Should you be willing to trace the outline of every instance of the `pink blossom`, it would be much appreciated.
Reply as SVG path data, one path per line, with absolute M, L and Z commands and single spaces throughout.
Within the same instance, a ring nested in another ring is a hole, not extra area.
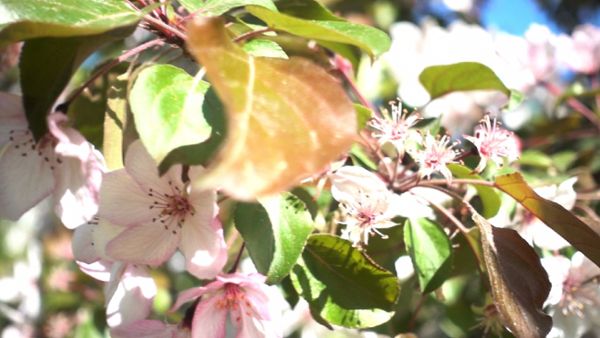
M 587 74 L 591 75 L 597 73 L 600 68 L 600 29 L 590 24 L 587 24 L 576 27 L 571 36 L 561 35 L 558 41 L 558 58 L 571 69 L 576 72 Z
M 196 307 L 192 322 L 192 338 L 199 338 L 209 337 L 222 338 L 226 337 L 226 324 L 228 317 L 237 331 L 236 338 L 265 338 L 282 337 L 279 326 L 280 321 L 275 312 L 269 308 L 275 303 L 272 298 L 273 294 L 264 283 L 267 278 L 259 274 L 247 274 L 235 273 L 217 276 L 216 280 L 205 286 L 188 289 L 180 294 L 172 309 L 177 310 L 183 303 L 202 297 Z
M 139 140 L 130 145 L 125 158 L 125 168 L 114 171 L 105 175 L 101 193 L 101 203 L 98 217 L 123 227 L 123 231 L 107 243 L 106 249 L 107 255 L 114 260 L 137 264 L 158 265 L 170 258 L 177 248 L 185 255 L 187 270 L 199 278 L 211 278 L 220 272 L 227 259 L 227 251 L 220 223 L 216 217 L 217 209 L 215 191 L 207 191 L 191 190 L 189 186 L 182 181 L 182 169 L 180 165 L 173 167 L 161 177 L 158 173 L 156 164 Z M 203 172 L 201 167 L 191 167 L 188 174 L 192 181 Z
M 469 136 L 465 135 L 464 138 L 471 142 L 477 147 L 480 157 L 480 162 L 474 171 L 481 172 L 485 168 L 487 161 L 491 160 L 498 165 L 502 165 L 505 158 L 510 162 L 517 159 L 520 153 L 518 144 L 518 140 L 513 133 L 501 127 L 495 118 L 492 122 L 487 114 L 479 126 L 475 127 L 474 136 Z
M 458 152 L 452 148 L 456 145 L 452 144 L 449 137 L 445 135 L 438 139 L 427 132 L 423 139 L 423 149 L 416 151 L 413 157 L 419 165 L 419 170 L 420 176 L 430 178 L 431 175 L 436 172 L 440 172 L 445 178 L 449 184 L 451 183 L 452 175 L 446 164 L 454 163 Z
M 102 155 L 75 130 L 67 126 L 67 117 L 57 112 L 48 116 L 48 124 L 49 132 L 36 143 L 29 130 L 20 97 L 0 92 L 0 216 L 15 220 L 51 193 L 54 199 L 56 212 L 65 226 L 72 229 L 91 219 L 96 213 L 98 209 L 99 190 L 104 166 Z
M 396 149 L 398 151 L 399 157 L 403 157 L 405 149 L 405 143 L 409 135 L 409 129 L 417 123 L 421 118 L 418 113 L 409 114 L 406 109 L 403 110 L 400 103 L 391 102 L 391 117 L 387 118 L 379 117 L 374 117 L 369 124 L 375 131 L 373 135 L 379 142 L 382 145 L 388 142 L 392 144 Z
M 600 323 L 599 311 L 600 301 L 600 286 L 598 282 L 600 275 L 600 268 L 581 253 L 577 251 L 570 259 L 560 256 L 544 257 L 541 261 L 548 274 L 552 287 L 546 305 L 550 306 L 550 313 L 553 317 L 554 327 L 548 337 L 579 337 L 590 328 L 597 328 Z
M 555 59 L 555 41 L 556 37 L 552 33 L 547 26 L 536 24 L 532 24 L 525 33 L 525 38 L 527 42 L 528 50 L 528 57 L 527 63 L 535 78 L 539 81 L 547 80 L 554 72 L 556 60 Z

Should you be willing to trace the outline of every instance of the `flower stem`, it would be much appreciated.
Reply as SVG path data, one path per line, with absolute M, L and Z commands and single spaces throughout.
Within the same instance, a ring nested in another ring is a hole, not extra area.
M 600 129 L 600 118 L 591 110 L 580 101 L 573 97 L 570 97 L 566 99 L 567 104 L 573 109 L 581 114 L 585 118 L 591 122 L 599 131 Z M 561 96 L 561 91 L 559 87 L 553 83 L 545 82 L 545 87 L 553 94 L 557 96 Z
M 495 183 L 490 181 L 475 179 L 452 179 L 452 183 L 461 184 L 467 184 L 480 185 L 492 187 L 495 187 Z M 432 179 L 430 180 L 424 181 L 423 183 L 434 185 L 447 185 L 447 181 L 444 179 Z
M 245 242 L 242 242 L 242 244 L 237 255 L 235 260 L 232 266 L 228 272 L 229 273 L 234 273 L 237 269 L 242 256 L 242 254 L 245 248 Z
M 131 57 L 136 55 L 152 47 L 162 45 L 164 42 L 160 39 L 154 39 L 140 45 L 134 48 L 127 51 L 121 55 L 109 62 L 105 64 L 95 73 L 82 85 L 72 92 L 64 102 L 60 104 L 58 110 L 67 112 L 68 106 L 93 82 L 101 76 L 105 74 L 117 65 Z

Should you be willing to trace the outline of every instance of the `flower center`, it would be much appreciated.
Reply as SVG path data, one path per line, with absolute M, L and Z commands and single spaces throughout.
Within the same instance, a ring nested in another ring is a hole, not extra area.
M 239 285 L 231 283 L 226 283 L 224 287 L 224 295 L 216 301 L 216 307 L 221 310 L 229 311 L 231 313 L 232 319 L 239 323 L 242 315 L 252 316 L 253 307 L 248 300 L 243 289 Z M 245 305 L 243 309 L 241 305 Z
M 48 134 L 45 135 L 36 143 L 30 131 L 28 130 L 9 130 L 9 143 L 11 147 L 23 157 L 36 156 L 44 160 L 52 171 L 57 166 L 61 165 L 63 161 L 53 150 L 54 147 L 57 141 L 52 135 Z
M 149 208 L 152 209 L 161 209 L 158 215 L 152 219 L 152 222 L 162 224 L 165 230 L 170 230 L 173 234 L 177 234 L 179 228 L 181 229 L 186 218 L 189 215 L 193 216 L 196 212 L 190 203 L 186 194 L 175 184 L 171 181 L 168 182 L 170 192 L 162 192 L 149 188 L 148 196 L 153 197 L 153 201 Z

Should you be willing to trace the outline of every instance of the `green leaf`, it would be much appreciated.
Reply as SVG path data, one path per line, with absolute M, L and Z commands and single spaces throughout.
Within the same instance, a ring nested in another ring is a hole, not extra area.
M 552 159 L 547 155 L 541 151 L 529 149 L 522 152 L 518 160 L 519 164 L 524 165 L 534 166 L 536 167 L 547 168 L 553 165 Z
M 278 1 L 277 6 L 281 12 L 297 18 L 315 20 L 344 21 L 346 20 L 335 15 L 327 8 L 317 1 L 313 0 L 288 0 L 284 1 Z
M 525 99 L 525 95 L 521 92 L 513 89 L 510 90 L 510 95 L 509 100 L 506 107 L 507 110 L 514 110 L 519 107 L 524 100 Z
M 354 108 L 356 109 L 357 115 L 357 123 L 358 131 L 359 131 L 365 128 L 368 122 L 371 119 L 372 115 L 372 110 L 360 104 L 355 103 Z
M 107 108 L 104 118 L 103 145 L 102 149 L 106 164 L 108 169 L 115 170 L 123 168 L 123 135 L 126 129 L 127 121 L 127 113 L 129 108 L 127 101 L 127 90 L 129 73 L 119 75 L 116 80 L 112 83 L 108 93 Z
M 376 57 L 389 49 L 391 42 L 390 38 L 384 32 L 369 26 L 336 20 L 307 20 L 276 12 L 262 7 L 252 6 L 247 6 L 246 9 L 252 14 L 268 24 L 271 28 L 307 38 L 349 44 L 360 48 L 366 52 L 372 57 Z
M 540 197 L 525 181 L 520 173 L 515 173 L 496 177 L 495 184 L 497 188 L 511 196 L 519 203 L 560 235 L 572 245 L 580 251 L 596 264 L 600 266 L 600 235 L 590 227 L 558 203 Z
M 205 141 L 201 143 L 179 147 L 170 152 L 159 165 L 159 172 L 162 176 L 172 165 L 178 164 L 191 165 L 201 165 L 206 166 L 221 145 L 226 135 L 226 124 L 224 108 L 221 102 L 211 86 L 205 95 L 201 110 L 207 123 L 211 126 L 212 131 L 210 137 Z
M 266 57 L 288 59 L 288 56 L 285 52 L 280 45 L 273 41 L 266 39 L 254 39 L 244 44 L 243 49 L 249 54 L 256 57 Z
M 490 218 L 496 215 L 500 209 L 501 201 L 499 194 L 494 189 L 487 186 L 479 185 L 473 185 L 483 204 L 483 210 L 482 215 L 486 218 Z M 457 164 L 450 164 L 446 166 L 452 173 L 454 177 L 462 179 L 470 179 L 483 180 L 483 178 L 475 173 L 467 167 Z
M 497 90 L 503 92 L 508 98 L 511 92 L 491 69 L 482 64 L 474 62 L 462 62 L 453 64 L 428 67 L 422 71 L 419 77 L 420 82 L 430 94 L 432 100 L 436 98 L 455 91 L 488 90 Z
M 60 38 L 40 38 L 27 41 L 23 47 L 20 62 L 20 78 L 23 95 L 23 101 L 30 128 L 36 140 L 43 136 L 47 131 L 46 116 L 53 107 L 57 98 L 62 92 L 74 73 L 82 62 L 93 52 L 105 43 L 119 39 L 131 34 L 134 27 L 125 28 L 93 36 Z
M 244 239 L 249 253 L 258 271 L 267 276 L 267 283 L 277 283 L 287 276 L 297 261 L 301 254 L 308 237 L 313 230 L 313 223 L 312 218 L 304 203 L 295 195 L 286 192 L 279 197 L 274 197 L 267 199 L 261 200 L 261 204 L 255 203 L 241 203 L 237 205 L 234 214 L 234 221 L 236 227 Z
M 2 0 L 0 4 L 0 45 L 15 41 L 23 40 L 41 37 L 64 37 L 88 35 L 94 35 L 112 30 L 117 28 L 136 24 L 144 13 L 132 9 L 125 1 L 119 0 L 25 0 Z
M 293 269 L 292 280 L 295 288 L 310 304 L 311 312 L 319 318 L 333 324 L 355 328 L 364 328 L 376 326 L 389 320 L 393 314 L 392 310 L 399 294 L 400 288 L 397 278 L 391 273 L 374 264 L 347 241 L 332 235 L 319 234 L 310 236 L 302 256 L 303 260 Z
M 513 229 L 501 228 L 494 227 L 484 218 L 474 212 L 472 217 L 480 231 L 484 259 L 494 302 L 506 326 L 518 337 L 545 337 L 552 327 L 552 319 L 544 313 L 542 307 L 550 291 L 551 286 L 546 272 L 542 266 L 539 258 L 531 246 Z
M 418 276 L 419 284 L 423 293 L 428 293 L 440 287 L 450 274 L 452 266 L 452 249 L 450 241 L 447 235 L 439 225 L 425 218 L 413 220 L 406 220 L 404 228 L 404 240 L 406 249 L 410 256 Z
M 195 79 L 183 70 L 171 65 L 155 65 L 143 69 L 138 76 L 134 84 L 129 97 L 136 127 L 142 141 L 153 158 L 160 163 L 170 151 L 180 146 L 196 144 L 204 141 L 210 136 L 211 128 L 204 118 L 201 108 L 204 100 L 204 95 L 210 86 L 207 82 Z
M 204 0 L 177 0 L 178 3 L 191 13 L 195 12 L 201 8 L 204 2 Z
M 201 10 L 201 13 L 205 14 L 208 16 L 218 16 L 234 8 L 239 7 L 250 5 L 260 6 L 268 9 L 274 11 L 278 11 L 272 0 L 207 0 L 204 5 L 198 8 L 194 9 L 190 9 L 186 7 L 189 11 Z M 190 2 L 189 0 L 185 2 Z
M 296 57 L 289 60 L 251 57 L 237 45 L 232 43 L 221 19 L 196 17 L 188 26 L 188 50 L 205 67 L 207 76 L 226 107 L 229 137 L 225 139 L 220 150 L 203 175 L 191 184 L 196 188 L 220 188 L 232 197 L 242 200 L 253 200 L 258 196 L 273 195 L 292 187 L 302 179 L 322 171 L 325 166 L 349 149 L 356 135 L 356 123 L 355 110 L 339 82 L 322 68 L 304 58 Z

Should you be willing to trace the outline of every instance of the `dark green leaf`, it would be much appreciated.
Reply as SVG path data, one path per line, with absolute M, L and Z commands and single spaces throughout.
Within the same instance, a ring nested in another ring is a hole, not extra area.
M 342 21 L 324 20 L 307 20 L 276 12 L 262 7 L 252 6 L 246 6 L 247 10 L 253 15 L 257 17 L 269 25 L 273 29 L 287 32 L 296 35 L 312 39 L 350 44 L 360 48 L 367 52 L 372 57 L 378 56 L 389 49 L 391 42 L 387 34 L 379 30 L 369 26 Z
M 486 219 L 474 212 L 473 219 L 480 231 L 484 258 L 491 289 L 495 304 L 503 319 L 505 325 L 518 337 L 545 337 L 552 327 L 552 320 L 542 309 L 544 302 L 549 295 L 551 285 L 546 272 L 542 266 L 539 258 L 531 246 L 513 229 L 493 227 Z
M 520 173 L 513 173 L 497 177 L 495 183 L 496 187 L 509 195 L 560 235 L 572 245 L 580 251 L 596 264 L 600 266 L 600 235 L 589 226 L 584 223 L 576 216 L 557 203 L 540 197 L 525 181 Z
M 500 209 L 501 201 L 500 197 L 494 189 L 487 186 L 479 185 L 473 185 L 483 204 L 483 210 L 482 215 L 487 218 L 490 218 L 496 215 Z M 452 173 L 454 177 L 464 179 L 470 179 L 483 180 L 483 178 L 476 174 L 469 168 L 458 164 L 450 164 L 447 166 Z
M 40 38 L 27 41 L 23 47 L 20 63 L 20 76 L 24 105 L 30 129 L 37 140 L 47 132 L 46 116 L 53 107 L 57 98 L 62 92 L 77 68 L 89 55 L 105 43 L 123 38 L 132 32 L 133 27 L 125 28 L 97 35 L 84 37 L 54 38 Z
M 420 286 L 423 293 L 428 293 L 440 287 L 449 275 L 452 267 L 452 249 L 450 241 L 447 235 L 439 225 L 425 218 L 413 220 L 406 220 L 404 228 L 404 240 L 406 249 L 410 256 L 418 276 Z
M 180 146 L 191 145 L 203 142 L 210 136 L 211 128 L 204 118 L 201 108 L 203 104 L 205 94 L 209 86 L 207 82 L 195 79 L 183 70 L 171 65 L 153 65 L 142 70 L 136 80 L 129 96 L 131 108 L 135 119 L 135 125 L 142 141 L 153 158 L 160 163 L 170 151 Z
M 463 62 L 447 65 L 432 66 L 423 70 L 419 77 L 421 83 L 429 93 L 432 100 L 436 98 L 455 91 L 488 90 L 497 90 L 503 92 L 508 98 L 511 93 L 510 91 L 490 68 L 482 64 L 474 62 Z
M 210 137 L 204 142 L 192 145 L 183 146 L 175 149 L 170 152 L 159 165 L 159 172 L 162 176 L 172 165 L 178 164 L 191 165 L 202 165 L 206 166 L 218 149 L 225 138 L 226 132 L 226 123 L 224 109 L 222 103 L 211 87 L 205 95 L 201 110 L 207 123 L 211 126 L 212 131 Z
M 0 2 L 0 46 L 4 43 L 41 37 L 64 37 L 88 35 L 95 35 L 121 27 L 136 24 L 143 14 L 131 8 L 125 1 L 118 0 L 4 0 Z
M 299 198 L 290 193 L 285 193 L 278 197 L 262 200 L 261 204 L 255 203 L 241 203 L 237 205 L 234 214 L 234 221 L 236 227 L 244 239 L 249 253 L 258 271 L 267 276 L 267 283 L 277 283 L 287 276 L 296 263 L 313 228 L 312 218 L 305 205 Z
M 376 326 L 388 320 L 393 314 L 392 310 L 397 299 L 400 290 L 398 280 L 394 275 L 373 263 L 347 241 L 335 236 L 321 234 L 310 237 L 302 257 L 302 262 L 293 269 L 292 280 L 297 291 L 310 303 L 311 312 L 319 318 L 333 324 L 356 328 L 363 328 Z

